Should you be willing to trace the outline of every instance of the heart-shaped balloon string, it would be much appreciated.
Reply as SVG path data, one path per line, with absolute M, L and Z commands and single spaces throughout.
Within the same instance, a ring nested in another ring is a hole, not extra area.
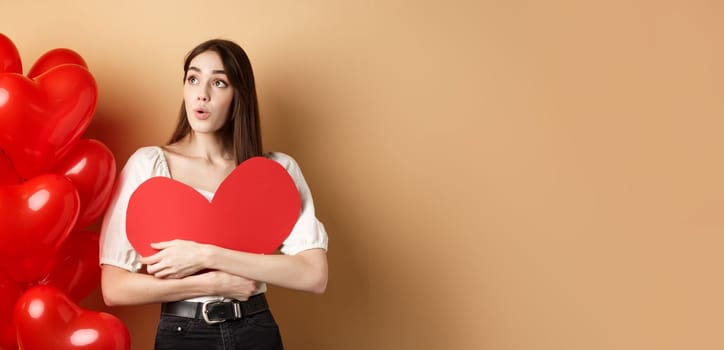
M 130 346 L 130 336 L 128 331 L 121 321 L 114 316 L 107 313 L 91 311 L 80 307 L 66 296 L 63 292 L 52 286 L 44 285 L 30 288 L 21 295 L 15 307 L 14 314 L 18 343 L 23 350 L 65 350 L 76 349 L 99 350 L 128 350 Z
M 149 243 L 181 239 L 210 244 L 241 251 L 268 254 L 274 252 L 283 242 L 291 231 L 300 213 L 301 203 L 296 186 L 286 170 L 275 161 L 262 157 L 254 157 L 245 161 L 232 171 L 218 188 L 211 202 L 194 189 L 182 183 L 163 177 L 154 177 L 141 184 L 131 196 L 127 210 L 126 227 L 128 240 L 143 257 L 156 253 Z
M 0 246 L 0 266 L 12 266 L 7 270 L 18 281 L 28 282 L 40 279 L 47 274 L 50 260 L 72 229 L 78 216 L 80 201 L 75 187 L 71 181 L 64 176 L 55 174 L 44 174 L 18 185 L 0 186 Z

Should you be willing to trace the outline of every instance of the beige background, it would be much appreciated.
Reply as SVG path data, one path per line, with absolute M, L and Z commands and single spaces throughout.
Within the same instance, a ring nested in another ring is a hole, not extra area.
M 85 57 L 100 86 L 98 111 L 86 136 L 101 140 L 114 151 L 120 167 L 135 148 L 167 140 L 180 103 L 183 55 L 198 42 L 215 36 L 233 39 L 247 49 L 256 70 L 267 150 L 285 151 L 298 159 L 315 196 L 318 213 L 330 232 L 330 284 L 323 297 L 275 289 L 269 293 L 288 349 L 703 349 L 724 349 L 724 280 L 721 273 L 724 220 L 724 169 L 721 156 L 724 149 L 724 5 L 718 1 L 381 1 L 4 1 L 0 3 L 0 30 L 16 42 L 28 68 L 43 52 L 55 47 L 71 47 Z M 82 304 L 121 316 L 133 335 L 133 349 L 150 349 L 157 319 L 157 305 L 106 309 L 96 293 Z

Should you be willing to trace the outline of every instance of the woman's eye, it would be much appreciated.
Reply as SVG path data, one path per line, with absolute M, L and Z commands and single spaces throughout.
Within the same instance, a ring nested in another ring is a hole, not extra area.
M 196 77 L 192 76 L 187 78 L 188 83 L 189 83 L 193 85 L 197 84 L 198 83 L 198 79 Z
M 214 86 L 217 87 L 222 88 L 227 86 L 229 85 L 225 82 L 220 80 L 218 80 L 214 82 Z

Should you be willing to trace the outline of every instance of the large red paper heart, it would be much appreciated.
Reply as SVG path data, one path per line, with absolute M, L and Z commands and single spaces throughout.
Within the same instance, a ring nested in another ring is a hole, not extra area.
M 97 97 L 97 88 L 94 78 L 84 66 L 73 63 L 64 63 L 51 67 L 47 65 L 61 63 L 65 56 L 56 61 L 51 57 L 40 62 L 42 66 L 35 71 L 43 71 L 40 75 L 28 78 L 16 72 L 0 72 L 0 147 L 8 156 L 18 174 L 23 178 L 28 179 L 49 170 L 55 163 L 69 148 L 74 141 L 78 140 L 89 124 L 96 107 Z
M 283 242 L 291 231 L 300 213 L 301 203 L 296 186 L 286 170 L 273 160 L 261 157 L 253 157 L 240 164 L 221 184 L 210 202 L 196 190 L 175 180 L 163 177 L 154 177 L 141 184 L 131 196 L 128 206 L 126 221 L 126 230 L 129 241 L 141 256 L 151 255 L 157 251 L 150 247 L 150 243 L 180 239 L 215 245 L 240 251 L 265 254 L 273 253 Z
M 14 311 L 14 316 L 17 333 L 18 343 L 23 350 L 68 350 L 72 349 L 105 350 L 128 350 L 130 346 L 130 335 L 124 324 L 117 318 L 111 314 L 83 309 L 68 298 L 65 294 L 55 287 L 44 285 L 30 288 L 19 298 Z

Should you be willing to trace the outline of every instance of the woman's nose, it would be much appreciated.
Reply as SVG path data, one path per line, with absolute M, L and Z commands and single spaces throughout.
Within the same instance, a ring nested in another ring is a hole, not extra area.
M 202 86 L 201 85 L 197 91 L 198 94 L 197 99 L 197 100 L 202 101 L 208 101 L 209 99 L 209 91 L 205 88 Z

